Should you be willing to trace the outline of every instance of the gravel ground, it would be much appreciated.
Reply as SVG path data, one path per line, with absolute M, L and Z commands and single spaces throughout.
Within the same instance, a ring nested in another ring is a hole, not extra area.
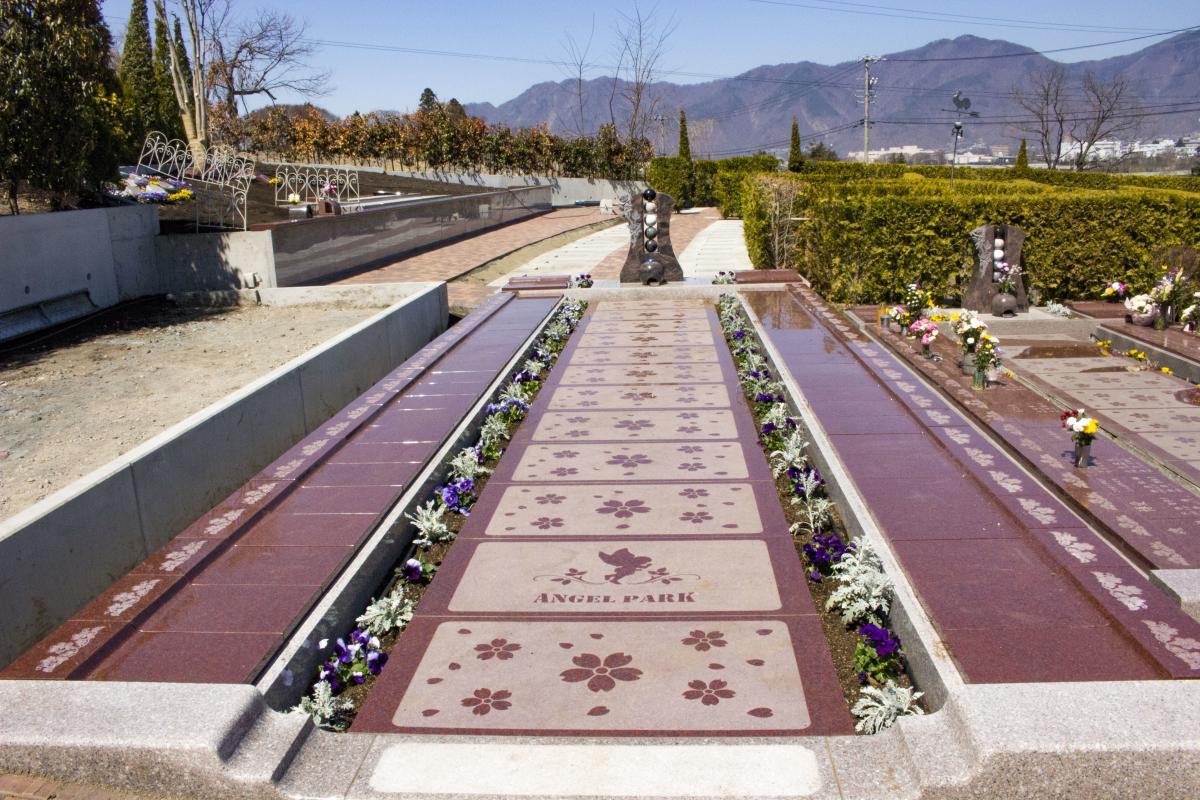
M 260 376 L 383 309 L 330 304 L 281 307 L 258 306 L 223 309 L 182 308 L 157 300 L 117 311 L 41 341 L 14 348 L 0 345 L 0 520 L 13 515 Z

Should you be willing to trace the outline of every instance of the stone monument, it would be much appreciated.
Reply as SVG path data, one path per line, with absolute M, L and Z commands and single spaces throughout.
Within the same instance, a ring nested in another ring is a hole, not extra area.
M 682 269 L 672 247 L 670 237 L 670 218 L 674 203 L 673 197 L 648 188 L 639 196 L 632 197 L 625 214 L 630 230 L 630 247 L 620 275 L 621 283 L 640 283 L 646 285 L 661 285 L 672 281 L 683 282 Z
M 1022 272 L 1016 276 L 1012 293 L 1016 298 L 1017 311 L 1027 312 L 1029 306 L 1023 278 L 1022 248 L 1026 233 L 1016 226 L 1001 224 L 987 224 L 970 232 L 977 251 L 977 264 L 963 294 L 963 307 L 978 312 L 991 312 L 993 298 L 1000 293 L 997 265 L 1004 263 L 1022 267 Z

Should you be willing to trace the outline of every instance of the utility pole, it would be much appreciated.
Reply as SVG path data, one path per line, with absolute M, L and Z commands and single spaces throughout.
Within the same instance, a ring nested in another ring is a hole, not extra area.
M 863 56 L 862 60 L 864 67 L 864 88 L 862 94 L 862 101 L 864 105 L 863 136 L 864 141 L 863 150 L 863 164 L 869 163 L 869 128 L 870 122 L 869 115 L 870 103 L 874 93 L 874 87 L 878 80 L 870 75 L 870 67 L 872 63 L 883 61 L 882 57 Z

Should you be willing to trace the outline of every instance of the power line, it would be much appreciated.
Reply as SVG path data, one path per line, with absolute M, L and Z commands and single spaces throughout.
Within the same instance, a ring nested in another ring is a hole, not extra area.
M 1162 33 L 1154 29 L 1146 28 L 1087 25 L 994 17 L 984 17 L 936 11 L 877 5 L 839 0 L 813 0 L 822 4 L 816 5 L 785 0 L 748 0 L 761 4 L 870 16 L 875 16 L 918 21 L 949 22 L 981 26 L 1071 32 L 1112 33 L 1136 33 L 1145 32 Z M 854 8 L 840 8 L 836 6 L 849 6 Z M 904 12 L 898 14 L 884 12 Z

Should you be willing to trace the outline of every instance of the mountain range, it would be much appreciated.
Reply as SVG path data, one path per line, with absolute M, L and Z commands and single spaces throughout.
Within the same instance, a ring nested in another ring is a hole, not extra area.
M 719 157 L 762 149 L 786 151 L 792 117 L 797 117 L 804 142 L 822 141 L 842 154 L 862 148 L 862 94 L 864 74 L 862 61 L 849 61 L 830 66 L 805 61 L 759 66 L 737 76 L 692 84 L 657 81 L 651 86 L 656 118 L 648 133 L 661 152 L 674 152 L 678 133 L 678 109 L 686 110 L 693 155 Z M 1012 42 L 966 35 L 951 39 L 941 39 L 915 49 L 888 54 L 870 68 L 877 80 L 871 105 L 870 148 L 913 144 L 934 149 L 950 149 L 955 112 L 954 93 L 967 97 L 978 117 L 962 116 L 966 134 L 960 146 L 1014 144 L 1025 134 L 1011 121 L 1029 118 L 1012 97 L 1014 87 L 1028 86 L 1032 76 L 1053 63 L 1047 56 Z M 1177 137 L 1200 129 L 1200 31 L 1188 31 L 1122 56 L 1065 64 L 1070 94 L 1080 97 L 1082 77 L 1089 72 L 1104 80 L 1122 75 L 1145 112 L 1138 135 L 1142 137 Z M 627 85 L 609 76 L 583 82 L 583 120 L 575 81 L 538 83 L 501 105 L 466 103 L 467 113 L 517 128 L 545 123 L 555 133 L 591 132 L 610 119 L 610 97 Z

